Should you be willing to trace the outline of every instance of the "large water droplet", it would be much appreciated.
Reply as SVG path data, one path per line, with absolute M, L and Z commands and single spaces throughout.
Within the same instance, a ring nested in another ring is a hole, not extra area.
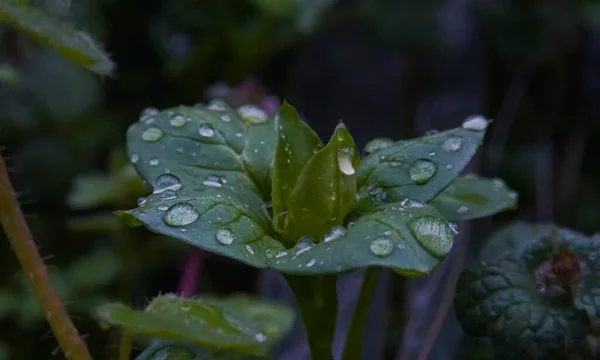
M 209 124 L 202 124 L 199 129 L 199 131 L 198 131 L 201 136 L 207 137 L 211 137 L 214 135 L 214 131 L 213 127 Z
M 184 226 L 193 223 L 199 216 L 198 212 L 194 206 L 188 203 L 182 202 L 183 203 L 178 203 L 170 207 L 164 215 L 163 220 L 167 225 L 172 226 Z
M 153 107 L 148 107 L 144 109 L 143 109 L 141 113 L 140 114 L 139 121 L 147 124 L 151 123 L 150 119 L 154 120 L 154 117 L 159 114 L 159 110 Z
M 268 120 L 268 116 L 266 112 L 257 106 L 253 105 L 247 105 L 241 106 L 238 110 L 238 112 L 243 119 L 254 124 L 258 124 L 266 122 Z
M 437 165 L 429 160 L 421 159 L 423 160 L 417 160 L 410 169 L 409 171 L 411 179 L 418 185 L 422 185 L 428 182 L 433 176 L 437 170 Z
M 216 238 L 218 242 L 224 245 L 227 245 L 231 244 L 234 240 L 234 236 L 232 232 L 230 230 L 226 229 L 219 229 L 216 233 Z
M 131 155 L 130 158 L 131 163 L 135 164 L 136 163 L 139 161 L 139 155 L 138 155 L 134 153 L 134 154 Z
M 340 171 L 346 175 L 351 175 L 355 174 L 356 171 L 353 166 L 352 161 L 353 159 L 352 155 L 345 151 L 339 149 L 337 158 Z
M 338 239 L 346 234 L 347 230 L 342 226 L 336 226 L 332 228 L 331 228 L 329 232 L 325 235 L 324 240 L 324 242 L 329 242 Z
M 389 238 L 383 237 L 378 237 L 369 243 L 369 248 L 371 252 L 377 256 L 381 257 L 390 255 L 392 252 L 394 247 L 393 243 Z
M 224 177 L 213 175 L 211 175 L 206 178 L 202 183 L 206 186 L 215 187 L 222 187 L 226 183 L 226 179 Z
M 296 247 L 297 252 L 296 250 L 295 256 L 298 256 L 307 251 L 311 249 L 314 245 L 314 238 L 313 238 L 309 236 L 304 236 L 298 240 Z
M 463 143 L 463 139 L 459 137 L 453 136 L 451 136 L 445 140 L 442 146 L 445 151 L 453 152 L 458 150 L 462 147 Z
M 154 142 L 159 140 L 163 135 L 163 134 L 162 130 L 156 127 L 150 127 L 148 128 L 142 132 L 141 137 L 143 141 L 150 142 Z
M 488 125 L 488 122 L 483 116 L 479 115 L 474 115 L 469 117 L 463 122 L 462 126 L 464 129 L 478 131 L 482 131 L 486 129 Z
M 182 127 L 187 124 L 188 120 L 185 115 L 178 113 L 174 113 L 170 118 L 169 122 L 171 126 L 176 127 Z
M 365 155 L 369 155 L 376 152 L 393 145 L 394 141 L 390 139 L 386 138 L 376 138 L 367 143 L 364 149 Z
M 218 111 L 226 111 L 227 109 L 227 107 L 225 103 L 221 100 L 213 100 L 209 103 L 208 108 L 209 110 Z
M 414 220 L 409 223 L 409 227 L 413 235 L 417 240 L 428 252 L 437 257 L 440 258 L 444 257 L 450 250 L 452 246 L 454 232 L 450 227 L 447 222 L 439 218 L 427 215 Z
M 164 192 L 160 193 L 159 197 L 163 200 L 171 200 L 177 198 L 177 195 L 175 191 L 171 190 L 165 190 Z
M 153 184 L 154 192 L 156 194 L 161 193 L 167 190 L 178 191 L 182 186 L 181 181 L 176 176 L 169 174 L 163 174 L 156 178 Z

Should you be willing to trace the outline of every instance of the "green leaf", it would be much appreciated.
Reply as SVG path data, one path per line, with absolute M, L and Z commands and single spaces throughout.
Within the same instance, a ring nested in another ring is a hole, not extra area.
M 377 209 L 372 213 L 360 217 L 354 223 L 350 223 L 348 229 L 335 226 L 322 243 L 317 244 L 301 241 L 292 249 L 270 260 L 270 267 L 284 273 L 307 274 L 337 273 L 365 267 L 376 266 L 392 268 L 404 275 L 417 276 L 427 274 L 434 270 L 451 248 L 456 231 L 452 224 L 447 223 L 434 207 L 413 200 L 406 200 L 401 203 L 388 204 Z
M 260 107 L 244 106 L 236 110 L 230 108 L 222 102 L 214 101 L 207 107 L 200 105 L 193 108 L 183 106 L 160 111 L 151 108 L 144 111 L 139 122 L 132 125 L 128 132 L 128 154 L 137 171 L 146 182 L 152 184 L 153 193 L 140 201 L 138 208 L 117 214 L 129 224 L 136 225 L 142 223 L 152 231 L 181 240 L 211 252 L 230 257 L 259 268 L 266 267 L 266 250 L 276 253 L 284 247 L 272 237 L 271 220 L 267 211 L 267 198 L 271 191 L 270 174 L 275 145 L 275 130 L 272 121 Z
M 343 124 L 339 124 L 336 129 L 328 144 L 311 158 L 300 175 L 297 183 L 291 194 L 289 201 L 289 208 L 285 236 L 295 243 L 301 237 L 306 236 L 313 237 L 318 243 L 333 226 L 342 224 L 347 214 L 354 209 L 356 192 L 356 170 L 360 163 L 359 155 L 351 135 Z
M 95 312 L 101 322 L 120 327 L 133 334 L 188 342 L 217 349 L 226 349 L 250 355 L 264 355 L 292 328 L 294 318 L 292 310 L 281 304 L 239 296 L 226 299 L 207 297 L 192 299 L 179 298 L 173 295 L 165 295 L 154 298 L 144 311 L 134 310 L 122 304 L 108 304 L 101 307 Z
M 215 349 L 204 348 L 196 346 L 192 344 L 172 341 L 161 341 L 153 344 L 142 352 L 135 360 L 244 360 L 259 359 L 256 357 L 237 353 L 230 351 Z
M 19 74 L 15 68 L 9 64 L 6 64 L 0 63 L 0 83 L 2 83 L 8 85 L 13 85 L 17 82 L 19 78 Z
M 480 116 L 475 116 L 467 119 L 461 127 L 415 139 L 399 141 L 392 145 L 386 143 L 368 156 L 364 158 L 358 172 L 359 186 L 359 210 L 364 213 L 381 204 L 397 202 L 407 198 L 427 202 L 432 199 L 452 182 L 469 162 L 483 140 L 488 122 Z M 369 144 L 366 149 L 378 147 Z M 381 138 L 375 140 L 381 143 Z
M 273 209 L 273 228 L 280 233 L 285 230 L 285 221 L 287 217 L 289 196 L 295 188 L 296 183 L 308 161 L 323 147 L 323 143 L 318 136 L 300 117 L 295 109 L 285 101 L 277 114 L 275 124 L 277 131 L 277 143 L 274 158 L 271 193 Z
M 564 359 L 569 354 L 581 348 L 589 326 L 589 318 L 596 318 L 600 313 L 599 279 L 600 265 L 596 259 L 600 254 L 600 239 L 590 238 L 567 229 L 545 225 L 534 226 L 523 223 L 516 223 L 494 235 L 483 250 L 483 262 L 463 272 L 459 278 L 454 306 L 459 320 L 466 332 L 475 336 L 489 336 L 498 348 L 511 349 L 511 353 L 523 359 Z M 549 275 L 554 279 L 566 273 L 555 273 L 556 264 L 550 261 L 559 249 L 567 249 L 581 266 L 581 273 L 571 265 L 567 270 L 577 275 L 570 277 L 572 283 L 566 288 L 557 288 L 556 284 L 547 281 Z
M 480 177 L 474 174 L 468 174 L 457 178 L 445 189 L 429 203 L 437 208 L 447 220 L 453 221 L 466 220 L 490 216 L 502 211 L 516 208 L 517 204 L 517 193 L 507 187 L 503 180 L 497 179 L 488 179 Z
M 33 6 L 25 5 L 13 0 L 0 2 L 0 21 L 9 25 L 25 33 L 41 43 L 52 48 L 67 58 L 91 71 L 100 75 L 110 75 L 115 67 L 109 57 L 101 48 L 88 34 L 74 29 L 67 24 L 54 19 L 42 10 Z

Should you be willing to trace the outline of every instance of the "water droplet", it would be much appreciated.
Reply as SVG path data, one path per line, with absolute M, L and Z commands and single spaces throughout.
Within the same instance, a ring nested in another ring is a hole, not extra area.
M 224 177 L 213 175 L 211 175 L 206 178 L 202 183 L 206 186 L 215 187 L 222 187 L 226 183 L 226 179 Z
M 156 158 L 151 158 L 149 161 L 149 165 L 153 166 L 157 166 L 159 164 L 159 160 Z
M 458 225 L 456 223 L 450 222 L 448 224 L 453 233 L 456 235 L 459 233 Z
M 154 120 L 154 117 L 159 114 L 159 110 L 153 107 L 148 107 L 144 109 L 143 109 L 141 113 L 140 114 L 139 121 L 143 122 L 147 124 L 152 123 L 148 121 L 151 119 Z
M 518 196 L 518 194 L 516 192 L 512 191 L 508 193 L 508 197 L 512 199 L 516 199 Z
M 227 108 L 224 102 L 220 100 L 213 100 L 209 103 L 208 108 L 209 110 L 218 111 L 226 111 L 227 109 Z
M 162 130 L 156 127 L 150 127 L 148 128 L 142 132 L 141 137 L 143 141 L 150 142 L 154 142 L 159 140 L 163 135 L 163 134 Z
M 243 119 L 250 122 L 254 124 L 258 124 L 266 122 L 268 120 L 268 116 L 266 112 L 260 108 L 254 105 L 247 105 L 241 106 L 238 110 L 238 112 Z
M 159 205 L 158 208 L 159 211 L 166 211 L 168 208 L 168 206 L 166 205 Z
M 436 155 L 436 154 L 433 150 L 431 153 L 430 151 L 428 155 L 432 157 Z
M 383 257 L 390 255 L 393 250 L 394 246 L 391 240 L 385 237 L 380 237 L 375 239 L 369 244 L 369 248 L 371 252 L 377 256 Z
M 172 226 L 184 226 L 190 224 L 196 220 L 199 216 L 198 212 L 193 205 L 183 202 L 182 203 L 178 203 L 170 207 L 164 215 L 163 220 L 167 225 Z
M 474 115 L 469 117 L 463 122 L 462 126 L 464 129 L 478 131 L 482 131 L 486 129 L 488 125 L 488 122 L 483 116 L 479 115 Z
M 216 238 L 218 242 L 224 245 L 228 245 L 232 243 L 234 239 L 234 235 L 233 234 L 230 230 L 226 229 L 219 229 L 216 234 Z
M 230 122 L 231 120 L 230 116 L 228 115 L 223 115 L 220 117 L 223 122 Z
M 456 211 L 459 214 L 464 214 L 468 212 L 469 210 L 468 206 L 462 205 L 458 207 Z
M 296 246 L 297 252 L 296 250 L 295 256 L 298 256 L 307 251 L 311 249 L 314 245 L 314 240 L 312 237 L 308 236 L 304 236 L 298 240 L 298 242 Z
M 252 255 L 256 254 L 255 253 L 254 250 L 251 245 L 246 245 L 245 247 L 247 252 Z
M 390 139 L 386 138 L 376 138 L 367 143 L 364 149 L 365 155 L 369 155 L 379 151 L 383 149 L 393 145 L 394 141 Z
M 160 193 L 159 197 L 163 200 L 169 200 L 177 198 L 177 195 L 175 191 L 171 190 L 165 190 L 164 192 Z
M 176 113 L 172 115 L 169 121 L 170 125 L 174 127 L 181 127 L 187 124 L 188 120 L 184 115 L 179 113 Z
M 311 267 L 315 265 L 316 263 L 316 259 L 313 258 L 311 259 L 306 263 L 306 267 Z
M 336 226 L 332 228 L 331 228 L 329 232 L 325 235 L 324 240 L 324 242 L 329 242 L 337 239 L 345 235 L 347 231 L 343 226 Z
M 453 164 L 448 164 L 444 167 L 448 170 L 451 170 L 453 168 Z
M 257 333 L 255 336 L 256 341 L 261 342 L 263 342 L 267 340 L 267 339 L 266 335 L 265 335 L 261 333 Z
M 417 160 L 410 169 L 409 171 L 411 179 L 418 185 L 422 185 L 428 182 L 433 176 L 437 170 L 437 165 L 429 160 L 421 159 L 423 160 Z
M 154 194 L 158 194 L 163 192 L 167 190 L 171 190 L 175 191 L 179 190 L 182 186 L 181 181 L 176 176 L 169 174 L 163 174 L 156 178 L 153 184 Z
M 137 199 L 137 205 L 139 206 L 143 206 L 146 202 L 147 199 L 145 197 L 141 197 Z
M 131 155 L 130 158 L 131 163 L 135 164 L 136 163 L 139 161 L 139 155 L 138 155 L 134 153 L 134 154 Z
M 445 151 L 453 152 L 458 150 L 462 147 L 463 143 L 463 139 L 459 137 L 453 136 L 451 136 L 445 140 L 442 146 Z
M 196 356 L 195 352 L 193 352 L 187 348 L 180 346 L 169 345 L 168 347 L 163 347 L 158 350 L 149 356 L 147 360 L 156 360 L 179 359 L 194 359 Z
M 341 172 L 345 174 L 346 175 L 352 175 L 356 172 L 353 166 L 352 162 L 353 158 L 352 155 L 345 151 L 339 150 L 337 158 L 338 162 L 338 166 Z
M 425 205 L 421 202 L 416 200 L 408 199 L 410 198 L 406 198 L 401 202 L 401 206 L 402 206 L 406 208 L 423 208 L 424 206 Z
M 450 250 L 452 246 L 454 233 L 453 231 L 446 221 L 439 218 L 427 215 L 414 220 L 409 223 L 409 228 L 416 239 L 428 252 L 437 257 L 440 258 L 444 257 Z
M 209 124 L 202 124 L 199 129 L 199 134 L 202 136 L 207 137 L 211 137 L 214 135 L 214 131 L 213 127 Z

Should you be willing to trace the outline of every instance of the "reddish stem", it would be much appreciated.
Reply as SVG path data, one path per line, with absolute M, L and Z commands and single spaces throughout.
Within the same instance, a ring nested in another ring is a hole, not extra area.
M 192 246 L 190 250 L 183 269 L 178 287 L 177 293 L 183 297 L 194 297 L 197 293 L 197 288 L 199 279 L 201 274 L 204 257 L 204 250 Z

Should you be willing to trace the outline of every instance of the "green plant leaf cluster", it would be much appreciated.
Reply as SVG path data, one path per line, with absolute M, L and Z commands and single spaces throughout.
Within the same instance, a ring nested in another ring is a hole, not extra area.
M 249 355 L 266 355 L 272 346 L 284 336 L 292 327 L 294 318 L 293 311 L 284 305 L 267 301 L 258 300 L 243 296 L 237 296 L 223 299 L 205 296 L 200 298 L 190 299 L 181 298 L 174 295 L 163 295 L 153 299 L 144 311 L 135 310 L 119 303 L 103 305 L 95 311 L 99 321 L 107 325 L 118 326 L 131 334 L 182 342 L 207 347 L 217 351 L 234 352 Z M 180 345 L 178 352 L 195 354 L 194 346 Z M 167 352 L 175 351 L 172 344 Z M 154 357 L 141 357 L 150 359 L 157 358 L 155 353 Z
M 600 310 L 599 281 L 600 264 L 597 260 L 600 249 L 600 236 L 591 237 L 563 228 L 546 225 L 532 225 L 520 222 L 505 228 L 492 237 L 482 250 L 481 263 L 463 272 L 458 282 L 454 305 L 458 319 L 467 333 L 471 335 L 488 337 L 494 342 L 497 358 L 526 359 L 565 359 L 572 355 L 586 356 L 587 346 L 586 337 L 589 333 L 590 319 L 597 317 Z M 566 275 L 569 282 L 559 287 L 547 279 L 554 280 Z M 555 260 L 562 249 L 572 255 L 567 260 Z
M 422 275 L 431 272 L 450 250 L 457 227 L 445 218 L 458 219 L 486 216 L 516 206 L 516 195 L 502 183 L 471 176 L 456 179 L 482 142 L 488 123 L 482 116 L 469 117 L 460 127 L 415 139 L 399 141 L 377 139 L 367 145 L 362 161 L 348 129 L 340 122 L 327 144 L 322 142 L 291 105 L 285 103 L 273 120 L 261 108 L 251 105 L 234 108 L 216 99 L 207 105 L 181 106 L 160 111 L 154 108 L 145 109 L 138 120 L 128 131 L 128 156 L 143 180 L 152 186 L 153 192 L 139 202 L 139 208 L 116 213 L 131 226 L 143 225 L 151 230 L 259 268 L 271 268 L 287 274 L 321 274 L 338 273 L 369 266 L 390 267 L 406 275 Z M 465 216 L 463 207 L 470 207 Z

